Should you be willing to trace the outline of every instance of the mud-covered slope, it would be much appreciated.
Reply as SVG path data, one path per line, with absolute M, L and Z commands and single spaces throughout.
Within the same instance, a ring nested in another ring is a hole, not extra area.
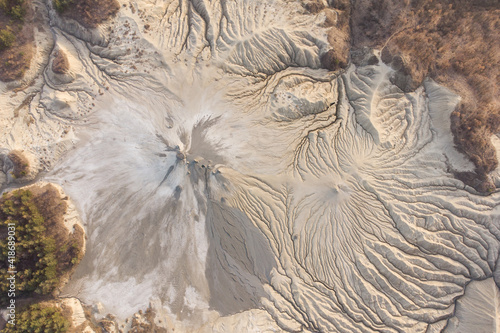
M 412 91 L 419 86 L 426 77 L 430 77 L 460 95 L 462 99 L 452 117 L 451 127 L 456 145 L 476 166 L 474 172 L 466 173 L 456 173 L 457 177 L 483 192 L 491 191 L 495 186 L 487 175 L 498 166 L 496 151 L 490 139 L 492 135 L 500 132 L 500 106 L 499 102 L 500 64 L 500 3 L 495 0 L 470 1 L 466 0 L 444 1 L 394 1 L 390 0 L 382 1 L 356 0 L 352 2 L 351 16 L 352 43 L 354 48 L 367 46 L 382 49 L 382 60 L 399 71 L 392 81 L 406 91 Z
M 0 138 L 5 187 L 14 186 L 7 153 L 24 149 L 32 167 L 44 170 L 38 177 L 60 184 L 78 206 L 88 235 L 86 254 L 63 293 L 95 306 L 98 320 L 108 313 L 115 314 L 120 328 L 127 332 L 140 316 L 124 321 L 140 309 L 154 308 L 155 324 L 170 330 L 192 332 L 438 332 L 447 327 L 468 327 L 474 314 L 469 310 L 484 291 L 498 289 L 489 277 L 498 280 L 497 260 L 500 248 L 500 191 L 484 196 L 454 176 L 459 172 L 472 172 L 475 166 L 454 148 L 449 117 L 460 102 L 459 95 L 428 78 L 406 92 L 394 78 L 401 73 L 385 64 L 380 50 L 361 49 L 351 54 L 352 63 L 336 71 L 324 70 L 320 59 L 332 49 L 332 23 L 349 10 L 332 7 L 312 12 L 311 7 L 295 1 L 182 1 L 124 3 L 115 18 L 91 31 L 47 8 L 46 60 L 31 85 L 13 94 L 10 86 L 2 86 L 0 126 L 5 130 Z M 484 307 L 485 318 L 491 318 L 496 310 L 495 302 Z M 500 172 L 493 172 L 490 181 L 500 186 Z M 65 54 L 64 71 L 53 71 L 59 67 L 61 54 Z M 456 302 L 465 293 L 461 306 Z

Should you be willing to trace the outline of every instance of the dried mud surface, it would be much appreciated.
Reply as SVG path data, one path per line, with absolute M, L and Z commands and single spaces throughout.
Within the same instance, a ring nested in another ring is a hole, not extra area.
M 70 299 L 75 327 L 136 332 L 151 330 L 186 332 L 456 332 L 472 326 L 489 333 L 497 328 L 500 245 L 500 170 L 495 165 L 500 145 L 496 127 L 497 83 L 477 87 L 474 82 L 498 81 L 495 44 L 486 50 L 480 43 L 492 42 L 498 32 L 495 3 L 463 9 L 438 2 L 380 1 L 336 1 L 168 0 L 164 2 L 119 2 L 120 10 L 96 27 L 61 16 L 48 4 L 39 7 L 41 23 L 35 35 L 38 45 L 31 70 L 22 81 L 0 85 L 0 185 L 3 191 L 20 186 L 9 174 L 14 166 L 7 153 L 24 149 L 35 179 L 59 184 L 77 206 L 86 234 L 86 253 L 60 296 Z M 476 111 L 491 120 L 475 118 L 473 130 L 458 131 Z M 467 53 L 483 47 L 476 64 Z M 454 18 L 466 26 L 447 32 Z M 479 137 L 484 147 L 477 149 Z

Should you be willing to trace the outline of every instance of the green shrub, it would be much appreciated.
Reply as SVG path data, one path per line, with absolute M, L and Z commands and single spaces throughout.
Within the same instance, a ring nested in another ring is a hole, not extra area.
M 73 0 L 53 0 L 53 5 L 56 10 L 59 13 L 63 13 L 72 3 L 73 5 Z
M 18 20 L 23 21 L 26 12 L 24 6 L 23 8 L 22 4 L 18 4 L 12 7 L 11 8 L 9 14 L 14 18 Z
M 60 309 L 55 307 L 45 306 L 46 307 L 37 304 L 27 307 L 18 314 L 16 314 L 16 325 L 14 326 L 7 324 L 6 328 L 1 331 L 3 333 L 24 333 L 33 332 L 56 333 L 63 333 L 67 331 L 70 325 L 69 321 L 64 317 Z
M 6 29 L 2 29 L 1 31 L 0 29 L 0 50 L 4 50 L 12 46 L 16 39 L 14 34 L 10 30 Z
M 9 4 L 8 0 L 0 0 L 0 10 L 4 12 L 6 14 L 10 13 L 9 12 L 10 7 Z
M 23 21 L 26 13 L 26 10 L 24 4 L 25 0 L 0 0 L 0 9 L 5 13 L 13 18 L 17 20 Z

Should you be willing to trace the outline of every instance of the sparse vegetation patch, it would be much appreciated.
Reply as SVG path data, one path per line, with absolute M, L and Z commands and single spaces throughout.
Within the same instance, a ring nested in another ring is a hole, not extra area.
M 61 16 L 64 17 L 73 19 L 88 28 L 94 28 L 115 15 L 118 11 L 120 7 L 117 0 L 52 0 L 54 7 Z
M 54 59 L 52 63 L 52 69 L 54 73 L 60 74 L 64 74 L 68 72 L 69 68 L 69 62 L 67 57 L 65 53 L 61 50 L 57 50 L 54 55 Z
M 0 51 L 9 48 L 14 44 L 15 40 L 15 36 L 9 28 L 4 29 L 0 30 Z
M 14 168 L 12 172 L 12 176 L 15 178 L 20 178 L 24 177 L 28 174 L 29 170 L 29 162 L 27 158 L 20 152 L 14 150 L 14 151 L 9 152 L 8 157 L 12 162 L 14 164 Z
M 22 78 L 30 64 L 33 53 L 33 16 L 30 0 L 0 0 L 0 80 L 5 81 L 10 81 Z

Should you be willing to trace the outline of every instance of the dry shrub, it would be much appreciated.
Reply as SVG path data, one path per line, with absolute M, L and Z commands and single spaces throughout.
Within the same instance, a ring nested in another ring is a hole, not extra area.
M 454 136 L 454 141 L 458 149 L 465 153 L 475 165 L 477 177 L 483 180 L 487 179 L 487 174 L 497 168 L 498 162 L 495 149 L 491 142 L 490 137 L 499 127 L 500 119 L 498 110 L 495 112 L 487 107 L 479 107 L 471 110 L 463 103 L 452 113 L 451 120 L 451 129 Z
M 335 26 L 338 22 L 337 18 L 337 14 L 333 11 L 331 10 L 327 10 L 329 11 L 325 11 L 325 19 L 324 26 L 326 27 L 330 27 Z
M 61 14 L 64 17 L 73 19 L 88 28 L 94 28 L 96 27 L 110 18 L 116 15 L 116 14 L 120 8 L 120 6 L 117 0 L 73 0 L 71 5 L 64 9 Z
M 348 0 L 332 0 L 329 2 L 329 6 L 332 8 L 333 8 L 344 11 L 348 10 L 350 7 L 350 1 Z
M 342 10 L 338 9 L 325 9 L 326 18 L 324 23 L 326 27 L 330 27 L 327 34 L 328 42 L 332 48 L 327 53 L 322 55 L 321 60 L 322 67 L 331 70 L 335 70 L 346 67 L 349 60 L 349 54 L 351 46 L 351 32 L 349 22 L 350 12 L 350 8 L 347 4 L 344 6 L 339 6 L 345 9 Z
M 167 330 L 165 328 L 157 326 L 155 322 L 156 313 L 149 307 L 142 316 L 145 321 L 139 321 L 135 316 L 132 320 L 131 328 L 130 333 L 148 333 L 152 332 L 157 333 L 167 333 Z M 138 313 L 142 314 L 142 310 Z
M 12 176 L 15 178 L 21 178 L 27 175 L 29 171 L 29 162 L 27 158 L 19 151 L 13 150 L 8 154 L 8 158 L 13 162 L 14 166 L 14 168 L 12 172 Z
M 330 50 L 322 55 L 320 60 L 321 60 L 322 69 L 323 68 L 333 71 L 337 70 L 341 68 L 346 68 L 347 64 L 341 60 L 339 60 L 339 56 L 337 54 L 334 49 L 330 49 Z
M 55 73 L 60 74 L 64 74 L 68 72 L 69 68 L 69 62 L 67 57 L 65 53 L 61 50 L 57 50 L 54 54 L 54 58 L 52 64 L 52 71 Z
M 305 9 L 309 12 L 313 14 L 316 14 L 322 11 L 325 7 L 325 6 L 322 2 L 316 1 L 312 1 L 314 2 L 309 2 L 304 5 Z

